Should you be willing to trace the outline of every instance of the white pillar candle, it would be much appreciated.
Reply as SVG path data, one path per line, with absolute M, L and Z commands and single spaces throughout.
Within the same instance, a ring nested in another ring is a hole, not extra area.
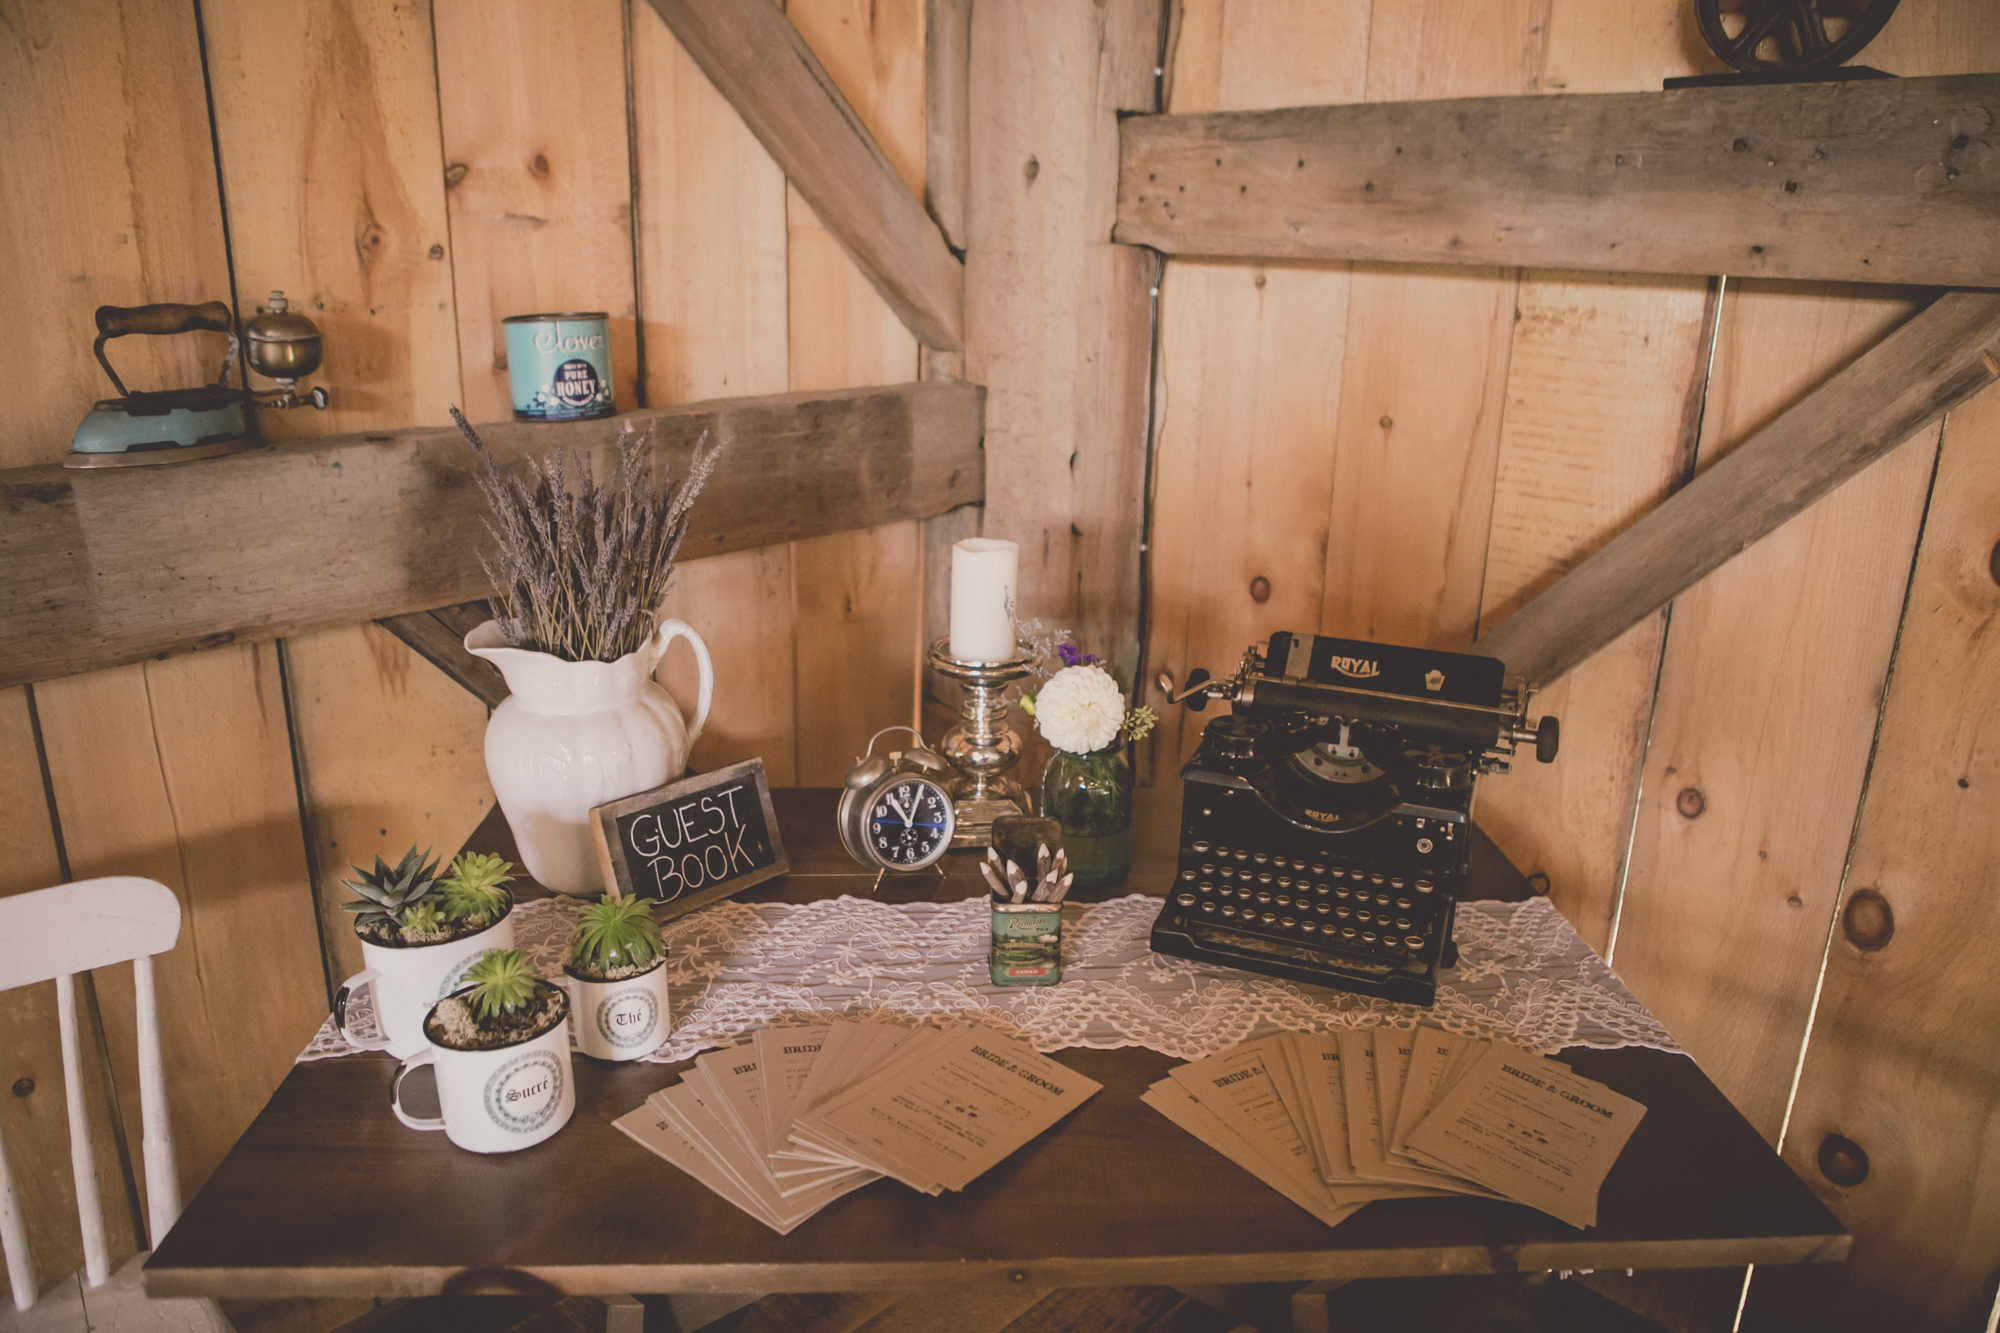
M 950 618 L 950 655 L 964 661 L 991 662 L 1007 660 L 1016 657 L 1016 639 L 1010 609 L 1014 596 L 1019 547 L 1012 541 L 971 537 L 956 543 L 953 549 Z

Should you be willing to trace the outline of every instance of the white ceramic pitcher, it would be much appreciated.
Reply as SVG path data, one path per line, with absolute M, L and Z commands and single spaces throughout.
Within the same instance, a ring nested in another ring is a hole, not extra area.
M 638 649 L 615 662 L 568 662 L 549 654 L 506 646 L 498 621 L 487 621 L 465 637 L 466 649 L 496 665 L 512 692 L 493 712 L 485 736 L 485 756 L 490 779 L 529 872 L 539 883 L 564 894 L 593 898 L 605 890 L 587 815 L 592 807 L 665 784 L 681 775 L 709 712 L 713 688 L 711 659 L 701 637 L 681 620 L 665 620 Z M 672 639 L 686 637 L 699 663 L 699 689 L 694 720 L 687 726 L 670 694 L 652 676 Z

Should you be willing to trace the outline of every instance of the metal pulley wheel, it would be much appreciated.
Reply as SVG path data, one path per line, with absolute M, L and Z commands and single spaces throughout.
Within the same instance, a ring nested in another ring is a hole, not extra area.
M 1768 73 L 1831 69 L 1854 57 L 1878 34 L 1896 9 L 1900 0 L 1695 0 L 1697 26 L 1708 47 L 1729 66 L 1743 72 Z

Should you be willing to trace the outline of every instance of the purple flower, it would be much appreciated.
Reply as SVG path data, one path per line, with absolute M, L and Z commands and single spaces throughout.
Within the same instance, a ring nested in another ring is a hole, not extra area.
M 1077 648 L 1069 643 L 1059 643 L 1056 648 L 1057 653 L 1066 668 L 1078 665 L 1082 658 Z

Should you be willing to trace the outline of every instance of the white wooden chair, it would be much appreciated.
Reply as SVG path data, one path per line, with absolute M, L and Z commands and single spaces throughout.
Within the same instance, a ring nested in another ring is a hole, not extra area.
M 40 1305 L 26 1229 L 4 1141 L 0 1138 L 0 1230 L 16 1312 L 0 1308 L 0 1330 L 78 1329 L 229 1329 L 218 1308 L 210 1301 L 148 1301 L 138 1287 L 143 1253 L 111 1270 L 82 1073 L 74 975 L 129 960 L 134 966 L 143 1154 L 150 1234 L 155 1244 L 169 1231 L 182 1209 L 167 1101 L 152 956 L 172 950 L 180 932 L 181 908 L 171 889 L 153 880 L 122 876 L 94 879 L 0 898 L 0 991 L 55 980 L 72 1166 L 85 1260 L 81 1284 L 72 1277 L 51 1288 Z

